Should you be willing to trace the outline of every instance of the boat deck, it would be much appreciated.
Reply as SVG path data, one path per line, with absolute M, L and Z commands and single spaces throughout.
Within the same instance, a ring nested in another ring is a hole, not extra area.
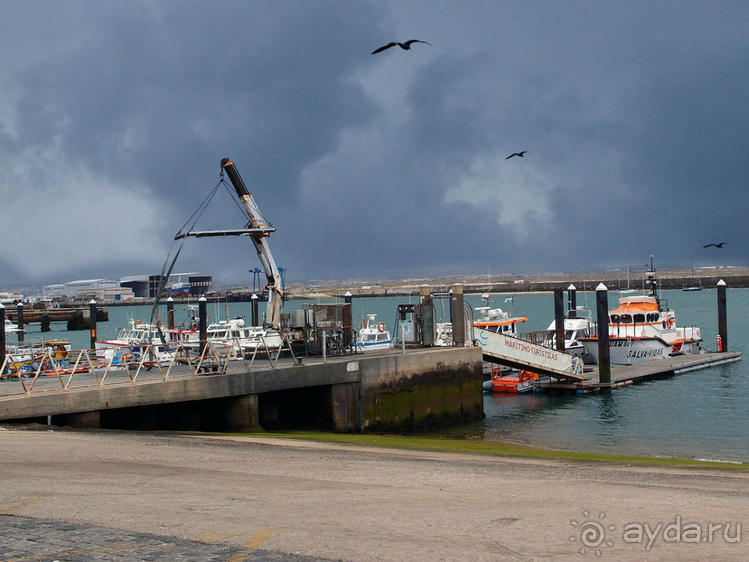
M 742 360 L 742 352 L 706 352 L 701 354 L 689 354 L 650 361 L 633 365 L 611 365 L 611 388 L 616 388 L 655 378 L 672 376 L 692 371 L 734 362 Z M 537 390 L 546 391 L 566 391 L 584 394 L 600 391 L 605 385 L 600 384 L 598 367 L 594 365 L 586 365 L 584 372 L 584 379 L 580 382 L 564 382 L 560 381 L 542 382 L 537 382 L 535 386 Z

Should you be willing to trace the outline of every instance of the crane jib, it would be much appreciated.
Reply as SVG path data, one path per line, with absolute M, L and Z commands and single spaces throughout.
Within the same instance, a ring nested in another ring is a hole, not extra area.
M 225 170 L 240 199 L 244 196 L 249 194 L 249 193 L 232 160 L 225 158 L 221 160 L 221 166 L 223 170 Z

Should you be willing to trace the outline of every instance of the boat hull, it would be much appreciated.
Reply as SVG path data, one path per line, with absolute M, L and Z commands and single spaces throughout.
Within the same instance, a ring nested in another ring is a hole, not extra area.
M 636 338 L 611 336 L 609 340 L 610 363 L 621 365 L 637 364 L 667 357 L 671 354 L 674 347 L 658 337 L 642 337 Z M 599 363 L 598 338 L 587 338 L 582 341 L 586 351 L 592 358 L 595 364 Z

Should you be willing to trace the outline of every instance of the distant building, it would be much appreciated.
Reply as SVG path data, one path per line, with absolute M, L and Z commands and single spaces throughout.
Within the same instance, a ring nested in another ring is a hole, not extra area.
M 166 295 L 177 297 L 199 296 L 209 292 L 212 286 L 212 277 L 194 272 L 192 273 L 172 273 L 164 288 Z M 120 279 L 120 286 L 132 288 L 136 297 L 155 297 L 164 278 L 159 274 L 150 275 L 144 275 L 124 277 Z

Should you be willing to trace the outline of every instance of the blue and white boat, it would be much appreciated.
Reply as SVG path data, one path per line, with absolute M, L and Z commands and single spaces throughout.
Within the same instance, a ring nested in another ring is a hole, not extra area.
M 393 344 L 391 336 L 384 322 L 377 321 L 377 314 L 367 314 L 367 319 L 361 323 L 356 343 L 356 347 L 358 352 L 390 349 Z

